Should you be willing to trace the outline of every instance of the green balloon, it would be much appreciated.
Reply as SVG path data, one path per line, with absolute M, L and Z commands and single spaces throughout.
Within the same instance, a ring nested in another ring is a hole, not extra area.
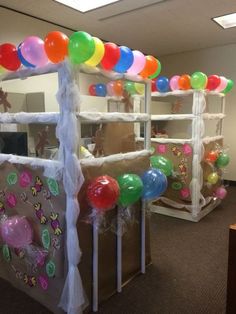
M 234 85 L 234 81 L 230 79 L 228 79 L 228 82 L 226 87 L 222 92 L 222 93 L 226 93 L 225 94 L 232 90 L 232 89 Z
M 171 160 L 165 158 L 165 157 L 159 155 L 155 155 L 150 157 L 151 165 L 154 168 L 156 168 L 163 172 L 166 176 L 170 176 L 172 173 L 173 169 L 173 165 Z
M 132 95 L 137 93 L 135 87 L 134 82 L 129 81 L 125 82 L 124 87 L 124 88 L 128 93 Z
M 136 202 L 141 197 L 143 189 L 143 185 L 142 181 L 138 175 L 132 174 L 123 174 L 117 178 L 117 181 L 119 185 L 120 189 L 120 197 L 119 195 L 118 203 L 122 206 L 126 207 Z
M 225 153 L 221 153 L 217 159 L 216 161 L 216 165 L 218 168 L 222 168 L 228 165 L 230 160 L 229 156 L 227 156 L 229 155 Z
M 205 89 L 205 88 L 207 84 L 207 78 L 206 74 L 205 74 L 201 72 L 197 72 L 193 73 L 190 80 L 192 88 L 195 89 Z
M 93 54 L 95 50 L 95 44 L 93 39 L 91 35 L 87 33 L 82 31 L 77 31 L 79 32 L 75 32 L 70 36 L 69 41 L 68 49 L 69 57 L 72 63 L 79 64 L 80 64 L 88 60 Z
M 159 60 L 157 60 L 158 64 L 158 67 L 155 73 L 149 76 L 150 79 L 153 79 L 157 77 L 160 73 L 162 68 L 161 64 Z

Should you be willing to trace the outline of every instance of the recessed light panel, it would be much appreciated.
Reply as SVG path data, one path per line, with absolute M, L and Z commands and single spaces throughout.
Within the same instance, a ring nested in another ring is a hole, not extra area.
M 231 13 L 233 14 L 230 14 L 218 17 L 213 18 L 213 20 L 217 23 L 222 27 L 225 29 L 229 28 L 236 27 L 236 13 Z
M 110 4 L 120 1 L 120 0 L 80 0 L 53 0 L 55 1 L 65 5 L 81 12 L 84 13 L 88 11 L 96 9 L 107 5 Z

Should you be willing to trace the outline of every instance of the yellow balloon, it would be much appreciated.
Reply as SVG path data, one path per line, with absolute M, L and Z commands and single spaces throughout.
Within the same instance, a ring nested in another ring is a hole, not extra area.
M 6 71 L 0 64 L 0 75 L 4 74 Z
M 210 174 L 209 174 L 207 178 L 208 183 L 212 184 L 216 184 L 217 183 L 219 179 L 219 175 L 215 172 L 214 172 Z
M 93 38 L 95 45 L 95 49 L 94 53 L 90 59 L 85 62 L 86 65 L 93 66 L 97 66 L 95 65 L 99 64 L 103 57 L 105 52 L 104 44 L 103 43 L 99 38 L 95 37 L 93 37 Z
M 143 95 L 145 92 L 145 85 L 140 83 L 134 83 L 135 91 L 136 89 L 137 93 Z

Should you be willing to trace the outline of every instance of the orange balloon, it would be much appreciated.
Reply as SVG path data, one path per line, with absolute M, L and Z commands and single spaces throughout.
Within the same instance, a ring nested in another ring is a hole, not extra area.
M 146 59 L 146 63 L 144 69 L 138 74 L 144 78 L 147 78 L 156 72 L 158 67 L 158 63 L 157 59 L 152 56 L 149 55 L 145 57 Z
M 186 90 L 191 89 L 190 76 L 187 74 L 183 74 L 185 75 L 181 75 L 178 81 L 179 89 L 182 90 Z
M 54 63 L 58 63 L 64 60 L 64 59 L 68 54 L 68 48 L 69 38 L 63 33 L 58 31 L 55 31 L 48 33 L 44 41 L 44 47 L 49 60 Z
M 205 160 L 206 158 L 206 161 L 213 163 L 216 161 L 219 155 L 218 151 L 209 151 L 206 155 Z
M 122 81 L 118 80 L 119 81 L 115 81 L 113 87 L 113 89 L 115 96 L 122 96 L 123 94 L 123 89 L 124 91 L 123 86 L 123 85 Z

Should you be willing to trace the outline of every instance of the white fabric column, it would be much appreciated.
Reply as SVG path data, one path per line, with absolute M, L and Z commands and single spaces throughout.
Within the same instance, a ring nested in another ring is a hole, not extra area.
M 77 266 L 81 257 L 79 242 L 76 225 L 80 210 L 77 198 L 78 193 L 84 181 L 84 180 L 79 161 L 76 154 L 78 141 L 77 124 L 76 111 L 80 101 L 79 96 L 79 91 L 75 81 L 74 71 L 69 63 L 64 62 L 58 71 L 59 77 L 59 90 L 57 94 L 57 98 L 60 108 L 60 114 L 56 131 L 56 135 L 60 142 L 59 151 L 59 160 L 64 164 L 63 175 L 63 182 L 67 200 L 66 203 L 66 243 L 67 253 L 68 271 L 64 287 L 59 305 L 66 312 L 70 314 L 77 314 L 82 313 L 83 307 L 86 306 L 86 302 L 80 274 Z

